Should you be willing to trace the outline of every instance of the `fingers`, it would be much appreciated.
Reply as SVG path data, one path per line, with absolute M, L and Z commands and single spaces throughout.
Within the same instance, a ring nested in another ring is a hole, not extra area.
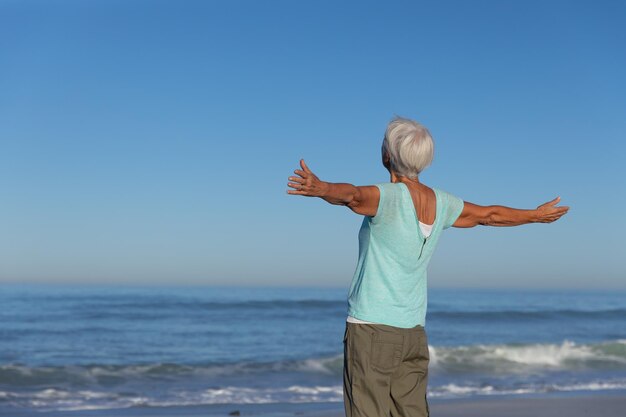
M 560 202 L 560 196 L 559 196 L 554 199 L 545 203 L 541 204 L 540 207 L 543 206 L 554 205 L 558 203 L 559 200 Z
M 544 208 L 544 212 L 549 215 L 554 214 L 564 213 L 568 211 L 569 209 L 569 207 L 565 206 L 560 206 L 558 207 L 552 207 Z
M 291 190 L 287 190 L 287 194 L 306 195 L 311 195 L 310 183 L 317 178 L 311 171 L 302 158 L 300 164 L 302 170 L 298 169 L 294 170 L 294 174 L 299 176 L 291 176 L 287 179 L 289 179 L 288 186 L 295 189 Z
M 560 200 L 560 196 L 557 197 L 546 204 L 553 206 L 557 204 Z
M 306 187 L 307 183 L 307 178 L 305 178 L 306 174 L 305 172 L 298 170 L 293 171 L 301 177 L 291 176 L 287 179 L 292 182 L 288 182 L 288 186 L 295 189 L 296 190 L 288 190 L 288 192 L 291 191 L 298 191 L 298 195 L 304 191 L 303 188 Z
M 569 209 L 569 207 L 556 207 L 558 208 L 553 208 L 546 211 L 545 212 L 545 216 L 561 216 L 567 213 Z
M 306 184 L 298 183 L 288 182 L 288 186 L 294 189 L 288 189 L 287 192 L 288 194 L 292 194 L 310 196 L 312 195 L 311 190 Z
M 543 223 L 550 223 L 555 221 L 559 219 L 568 212 L 569 208 L 568 206 L 564 206 L 562 207 L 558 207 L 549 209 L 547 210 L 551 210 L 549 212 L 545 212 L 541 217 L 539 221 Z
M 556 212 L 561 212 L 565 213 L 569 210 L 569 206 L 564 206 L 556 207 L 556 206 L 560 201 L 560 196 L 559 196 L 554 199 L 539 206 L 536 208 L 552 212 L 555 212 L 554 210 L 558 210 Z

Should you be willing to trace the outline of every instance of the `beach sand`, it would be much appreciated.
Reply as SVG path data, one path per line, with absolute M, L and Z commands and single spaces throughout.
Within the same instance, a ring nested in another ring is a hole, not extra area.
M 429 400 L 431 417 L 581 417 L 585 416 L 602 417 L 626 417 L 626 394 L 618 393 L 614 395 L 565 396 L 549 397 L 522 397 L 439 400 Z M 29 417 L 35 415 L 54 417 L 76 417 L 80 416 L 123 417 L 208 417 L 233 415 L 263 417 L 344 417 L 343 403 L 335 403 L 238 404 L 208 405 L 207 406 L 139 407 L 111 410 L 67 411 L 62 412 L 28 413 Z M 11 417 L 21 417 L 27 414 L 12 413 Z
M 626 396 L 590 396 L 586 397 L 576 396 L 578 397 L 538 398 L 498 398 L 438 401 L 429 401 L 430 413 L 432 417 L 561 417 L 581 417 L 585 416 L 604 417 L 626 417 Z M 309 414 L 308 417 L 345 417 L 343 410 L 337 412 L 315 413 Z

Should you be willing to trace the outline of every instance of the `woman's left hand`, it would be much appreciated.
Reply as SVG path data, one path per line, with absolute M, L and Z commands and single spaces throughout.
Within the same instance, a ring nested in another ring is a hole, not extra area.
M 293 172 L 299 176 L 288 177 L 291 182 L 287 183 L 289 187 L 294 188 L 294 190 L 287 190 L 288 194 L 300 195 L 314 197 L 320 197 L 324 195 L 328 188 L 328 183 L 321 181 L 308 167 L 302 158 L 300 162 L 301 169 L 303 170 L 297 169 Z

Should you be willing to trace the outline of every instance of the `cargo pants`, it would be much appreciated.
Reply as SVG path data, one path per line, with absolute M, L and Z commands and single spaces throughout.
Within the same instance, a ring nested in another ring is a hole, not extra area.
M 344 404 L 346 417 L 429 417 L 429 409 L 426 395 L 429 358 L 428 344 L 425 328 L 420 325 L 410 328 L 402 328 L 380 324 L 367 324 L 346 322 L 344 337 L 344 355 L 343 384 Z

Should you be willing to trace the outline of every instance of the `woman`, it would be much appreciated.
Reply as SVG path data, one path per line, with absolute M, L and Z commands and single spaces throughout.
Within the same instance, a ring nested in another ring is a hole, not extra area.
M 355 213 L 365 216 L 359 234 L 359 257 L 348 295 L 348 315 L 344 337 L 344 366 L 343 375 L 345 412 L 347 417 L 378 417 L 387 416 L 420 417 L 429 415 L 426 393 L 429 357 L 425 320 L 427 301 L 427 267 L 442 231 L 450 227 L 470 228 L 477 225 L 500 226 L 514 226 L 537 222 L 549 223 L 558 219 L 568 211 L 568 206 L 556 207 L 559 197 L 532 210 L 516 209 L 498 205 L 482 206 L 468 202 L 442 190 L 419 183 L 419 174 L 432 163 L 434 147 L 432 137 L 426 128 L 413 120 L 397 117 L 388 124 L 382 146 L 382 163 L 390 174 L 390 182 L 369 186 L 356 186 L 345 183 L 330 183 L 322 181 L 300 160 L 301 170 L 293 171 L 297 176 L 289 176 L 289 194 L 321 198 L 332 204 L 348 206 Z

